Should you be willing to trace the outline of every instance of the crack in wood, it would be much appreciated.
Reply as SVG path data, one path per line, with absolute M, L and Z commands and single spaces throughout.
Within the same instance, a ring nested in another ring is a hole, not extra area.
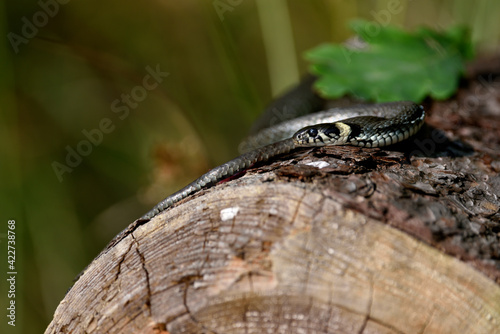
M 115 275 L 115 279 L 114 277 L 115 282 L 118 281 L 119 277 L 121 273 L 121 267 L 124 262 L 126 257 L 130 251 L 132 247 L 133 243 L 130 243 L 127 250 L 123 253 L 117 265 L 117 272 Z M 109 286 L 110 285 L 106 286 L 109 287 Z
M 366 314 L 363 320 L 363 322 L 358 332 L 358 334 L 362 334 L 365 330 L 369 320 L 371 319 L 371 315 L 373 302 L 374 284 L 374 276 L 370 274 L 371 278 L 370 280 L 369 278 L 369 298 L 368 300 Z
M 152 313 L 151 307 L 152 308 L 151 302 L 152 294 L 150 282 L 150 275 L 148 270 L 147 269 L 146 264 L 146 260 L 142 252 L 140 252 L 139 247 L 139 243 L 135 237 L 133 233 L 131 233 L 131 236 L 136 246 L 136 253 L 139 257 L 141 265 L 141 267 L 145 274 L 146 287 L 147 295 L 147 299 L 145 303 L 149 311 L 149 317 L 150 315 L 151 317 Z

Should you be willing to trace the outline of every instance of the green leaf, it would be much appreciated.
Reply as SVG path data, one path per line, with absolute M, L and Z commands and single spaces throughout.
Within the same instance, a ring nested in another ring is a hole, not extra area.
M 335 44 L 324 44 L 306 52 L 305 58 L 312 63 L 310 67 L 311 72 L 319 77 L 315 84 L 316 89 L 324 98 L 336 98 L 348 94 L 358 98 L 380 102 L 407 100 L 419 102 L 429 95 L 436 99 L 446 99 L 456 91 L 459 79 L 464 71 L 464 61 L 473 57 L 473 49 L 467 29 L 460 27 L 452 28 L 445 32 L 439 32 L 426 28 L 420 28 L 412 33 L 391 26 L 383 27 L 377 23 L 357 20 L 351 23 L 351 27 L 367 45 L 361 49 L 351 49 L 343 45 Z

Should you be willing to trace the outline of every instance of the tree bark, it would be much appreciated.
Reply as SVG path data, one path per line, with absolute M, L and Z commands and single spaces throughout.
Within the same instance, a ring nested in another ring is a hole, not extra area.
M 468 78 L 454 98 L 444 102 L 427 102 L 427 125 L 414 139 L 386 149 L 372 149 L 349 147 L 329 147 L 299 150 L 266 164 L 250 168 L 243 176 L 201 191 L 144 224 L 131 225 L 129 231 L 113 242 L 91 264 L 61 302 L 46 333 L 414 333 L 500 333 L 500 135 L 500 87 L 495 73 L 500 73 L 497 60 L 470 67 Z

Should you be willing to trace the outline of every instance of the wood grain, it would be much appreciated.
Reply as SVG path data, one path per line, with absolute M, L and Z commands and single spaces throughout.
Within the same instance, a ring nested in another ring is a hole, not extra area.
M 484 76 L 481 67 L 470 69 L 468 83 L 449 101 L 427 103 L 427 124 L 414 139 L 383 150 L 346 147 L 331 147 L 300 150 L 249 170 L 243 176 L 199 192 L 144 224 L 132 223 L 123 237 L 112 242 L 90 265 L 70 290 L 57 309 L 45 333 L 439 333 L 500 333 L 500 98 L 500 89 L 495 80 L 489 83 L 493 69 Z
M 432 333 L 494 333 L 500 326 L 500 287 L 465 263 L 442 253 L 405 233 L 355 211 L 344 208 L 335 197 L 324 193 L 316 186 L 299 182 L 265 182 L 270 176 L 266 174 L 253 174 L 217 187 L 168 211 L 140 227 L 93 263 L 70 291 L 56 312 L 54 321 L 46 332 L 99 333 L 154 333 L 162 330 L 169 333 L 262 333 L 268 331 L 276 333 Z M 221 217 L 228 209 L 235 214 Z

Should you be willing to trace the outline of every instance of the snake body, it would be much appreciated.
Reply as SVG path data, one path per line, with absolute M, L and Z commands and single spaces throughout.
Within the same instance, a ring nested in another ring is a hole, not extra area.
M 281 124 L 277 127 L 265 129 L 248 140 L 243 149 L 249 151 L 232 160 L 221 165 L 211 170 L 182 189 L 166 198 L 155 206 L 152 210 L 140 218 L 147 221 L 177 202 L 200 190 L 201 188 L 212 185 L 246 169 L 256 163 L 269 160 L 274 157 L 291 151 L 299 147 L 306 147 L 332 145 L 349 145 L 367 147 L 379 147 L 394 144 L 407 139 L 418 131 L 424 123 L 425 112 L 422 107 L 410 102 L 395 102 L 382 104 L 334 109 L 301 117 Z M 262 146 L 264 142 L 269 140 L 274 143 Z M 249 150 L 253 146 L 257 146 L 257 148 Z
M 360 105 L 343 108 L 332 108 L 326 111 L 322 111 L 288 120 L 271 127 L 265 128 L 261 130 L 257 133 L 249 136 L 239 145 L 239 152 L 244 153 L 271 143 L 279 141 L 290 137 L 298 130 L 314 124 L 325 123 L 332 123 L 353 118 L 356 116 L 364 116 L 359 120 L 352 120 L 355 122 L 363 121 L 363 119 L 367 120 L 367 116 L 386 118 L 392 119 L 400 114 L 408 119 L 396 120 L 390 122 L 394 124 L 404 124 L 408 122 L 413 110 L 416 106 L 411 102 L 395 102 L 391 103 L 384 103 L 368 105 Z M 366 127 L 371 122 L 364 122 Z M 414 115 L 419 116 L 416 112 Z M 409 109 L 410 113 L 406 112 Z

